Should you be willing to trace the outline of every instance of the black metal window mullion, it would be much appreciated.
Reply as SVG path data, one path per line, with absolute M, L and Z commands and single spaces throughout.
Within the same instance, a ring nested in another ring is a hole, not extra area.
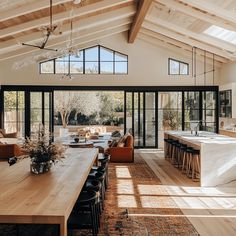
M 100 45 L 98 45 L 98 74 L 101 74 L 101 66 L 100 63 L 101 65 L 100 51 Z
M 19 119 L 19 107 L 18 109 L 19 105 L 19 96 L 18 98 L 19 94 L 19 91 L 16 91 L 16 130 L 18 133 L 19 127 L 19 123 L 18 125 Z
M 146 144 L 146 126 L 145 128 L 146 124 L 145 126 L 146 118 L 146 94 L 147 93 L 143 92 L 143 145 L 145 148 Z
M 132 92 L 132 133 L 135 140 L 134 126 L 134 92 Z
M 185 95 L 183 90 L 182 92 L 182 129 L 184 132 L 185 128 Z
M 126 118 L 127 110 L 126 112 L 127 108 L 127 96 L 125 95 L 127 95 L 125 91 L 124 92 L 124 134 L 126 133 L 127 125 L 126 124 L 127 120 L 126 122 L 127 116 Z
M 115 68 L 115 51 L 113 51 L 113 74 L 115 74 L 116 73 Z
M 155 95 L 155 145 L 157 149 L 158 147 L 158 92 L 156 92 Z
M 204 92 L 199 92 L 199 130 L 202 130 L 203 123 L 202 125 L 203 121 L 203 97 L 202 96 Z
M 49 125 L 50 132 L 53 133 L 54 131 L 54 91 L 51 91 L 50 94 L 49 107 L 50 105 L 50 118 L 49 120 L 51 121 Z
M 4 94 L 3 90 L 0 89 L 0 128 L 2 129 L 4 126 Z
M 41 103 L 42 101 L 41 105 L 42 113 L 42 118 L 41 116 L 42 120 L 42 125 L 45 126 L 45 107 L 44 109 L 45 105 L 45 96 L 46 92 L 42 92 L 41 95 Z
M 30 124 L 31 116 L 30 112 L 31 108 L 30 101 L 31 100 L 30 97 L 30 91 L 25 91 L 25 100 L 24 98 L 25 102 L 25 137 L 30 137 Z
M 138 92 L 138 147 L 140 147 L 140 134 L 141 136 L 140 127 L 141 129 L 140 124 L 140 92 Z
M 85 74 L 85 60 L 86 62 L 85 54 L 85 50 L 83 50 L 83 74 Z

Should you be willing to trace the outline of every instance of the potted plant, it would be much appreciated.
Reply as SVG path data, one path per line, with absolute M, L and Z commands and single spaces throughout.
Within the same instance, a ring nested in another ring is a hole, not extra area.
M 60 160 L 65 157 L 64 156 L 64 148 L 61 144 L 55 143 L 51 143 L 51 138 L 49 134 L 46 134 L 44 128 L 38 131 L 37 137 L 31 137 L 31 139 L 27 138 L 23 146 L 23 148 L 26 154 L 26 157 L 30 157 L 31 161 L 30 169 L 32 173 L 39 174 L 49 171 L 53 163 L 55 164 L 58 160 Z

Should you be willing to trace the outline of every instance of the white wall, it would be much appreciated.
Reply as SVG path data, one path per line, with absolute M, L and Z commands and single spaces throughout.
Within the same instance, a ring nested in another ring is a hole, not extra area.
M 219 90 L 227 90 L 231 89 L 232 91 L 232 118 L 236 118 L 236 62 L 232 62 L 222 66 L 220 77 L 220 85 Z M 229 124 L 231 121 L 231 119 L 227 119 L 227 118 L 224 120 L 228 120 Z
M 143 41 L 137 39 L 134 44 L 127 44 L 127 34 L 117 34 L 119 35 L 112 36 L 99 41 L 99 44 L 104 46 L 126 54 L 129 56 L 129 71 L 128 75 L 77 75 L 72 81 L 64 80 L 60 80 L 61 76 L 53 75 L 39 75 L 38 63 L 26 67 L 19 70 L 11 69 L 14 62 L 22 60 L 23 57 L 18 57 L 4 61 L 0 61 L 0 80 L 2 85 L 66 85 L 97 86 L 95 85 L 104 86 L 177 86 L 177 85 L 181 86 L 186 85 L 190 86 L 194 85 L 194 81 L 191 77 L 191 70 L 190 72 L 190 76 L 168 76 L 168 58 L 170 57 L 176 59 L 181 60 L 190 64 L 190 71 L 191 69 L 191 52 L 187 59 L 186 54 L 182 54 L 178 52 L 164 48 L 155 46 Z M 207 81 L 206 85 L 212 85 L 212 73 L 207 73 Z M 216 69 L 215 79 L 216 86 L 219 82 L 220 69 Z M 198 73 L 203 73 L 203 63 L 198 62 L 197 67 Z M 204 83 L 203 76 L 198 76 L 197 85 L 203 85 Z M 207 70 L 211 70 L 212 66 L 208 66 Z
M 236 62 L 230 62 L 232 63 L 224 64 L 221 70 L 220 81 L 220 85 L 231 83 L 236 83 Z

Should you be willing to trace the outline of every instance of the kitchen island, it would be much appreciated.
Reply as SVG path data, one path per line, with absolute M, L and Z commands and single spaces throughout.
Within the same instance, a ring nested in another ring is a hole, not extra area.
M 177 140 L 181 143 L 187 144 L 187 146 L 200 150 L 200 186 L 216 186 L 229 183 L 236 180 L 236 138 L 234 138 L 209 132 L 199 132 L 197 137 L 189 131 L 166 131 L 165 134 L 165 138 L 169 138 Z

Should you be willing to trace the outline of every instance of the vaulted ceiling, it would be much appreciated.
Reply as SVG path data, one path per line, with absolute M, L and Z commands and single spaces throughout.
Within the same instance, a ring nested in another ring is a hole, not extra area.
M 83 0 L 78 4 L 81 1 L 71 0 L 53 0 L 53 25 L 57 26 L 56 30 L 50 36 L 46 46 L 53 48 L 60 48 L 70 41 L 70 32 L 71 34 L 70 22 L 73 17 L 73 45 L 84 45 L 95 40 L 125 31 L 129 31 L 127 42 L 133 43 L 137 37 L 152 44 L 158 45 L 180 50 L 191 53 L 193 47 L 199 48 L 198 54 L 204 55 L 209 58 L 215 57 L 217 61 L 225 63 L 231 61 L 236 60 L 236 45 L 211 36 L 203 32 L 213 25 L 232 31 L 236 31 L 236 0 L 230 0 L 138 0 Z M 44 37 L 42 27 L 49 26 L 49 0 L 1 0 L 0 5 L 0 61 L 20 55 L 28 54 L 41 50 L 33 47 L 22 46 L 22 43 L 40 44 Z

